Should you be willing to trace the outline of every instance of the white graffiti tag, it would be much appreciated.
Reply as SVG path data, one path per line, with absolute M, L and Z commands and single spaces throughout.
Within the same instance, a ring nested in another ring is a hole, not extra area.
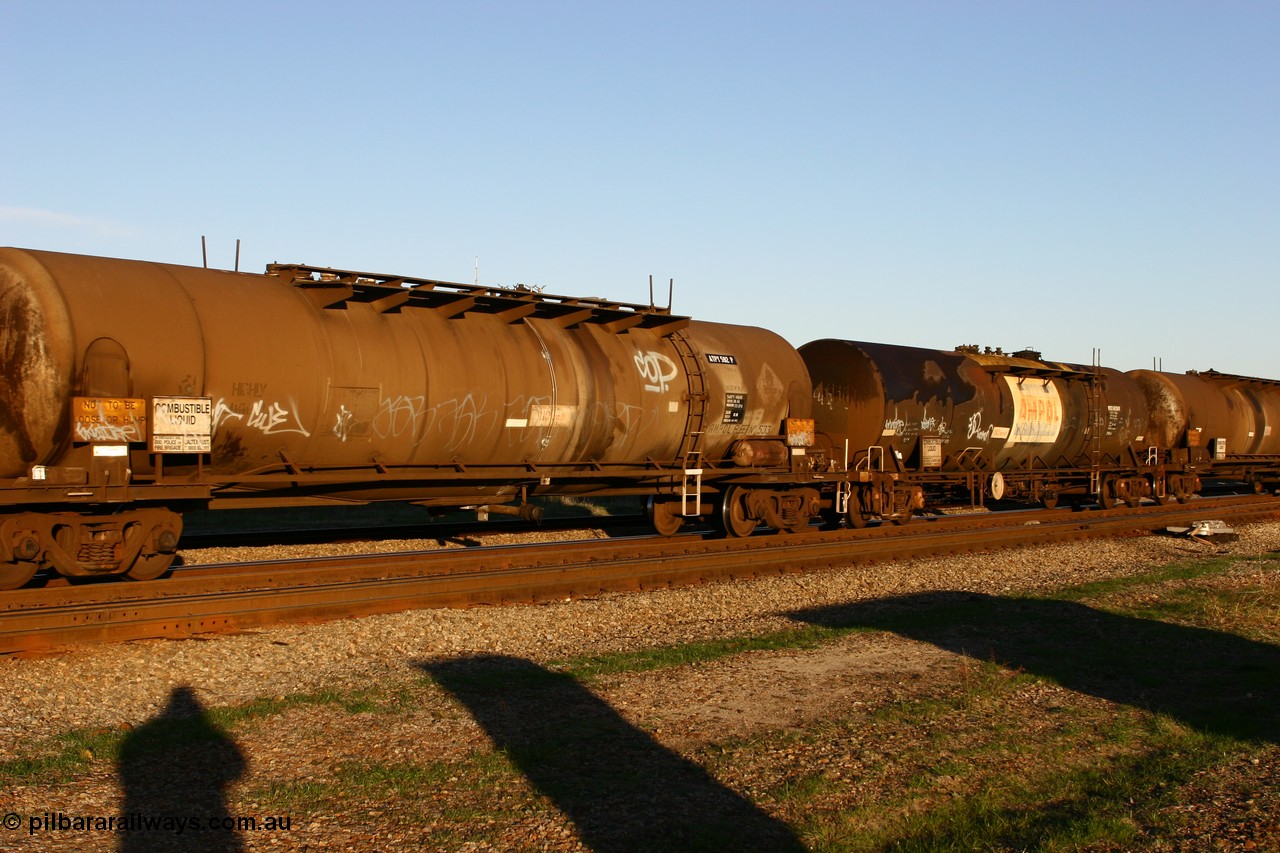
M 213 429 L 215 434 L 225 422 L 231 419 L 242 420 L 249 426 L 259 430 L 266 435 L 285 433 L 295 433 L 309 437 L 310 433 L 302 425 L 297 415 L 277 402 L 255 401 L 247 414 L 228 404 L 224 398 L 219 398 L 213 409 Z
M 263 401 L 256 401 L 247 418 L 248 425 L 258 429 L 265 435 L 269 435 L 281 433 L 297 433 L 309 437 L 310 433 L 302 426 L 294 412 L 281 406 L 278 402 L 273 402 L 268 405 Z
M 635 364 L 642 378 L 649 384 L 644 385 L 644 390 L 651 392 L 664 392 L 668 390 L 670 383 L 677 375 L 678 369 L 674 361 L 664 354 L 652 351 L 642 353 L 638 352 L 634 357 Z
M 355 419 L 355 415 L 347 409 L 345 405 L 340 405 L 340 409 L 336 416 L 336 422 L 333 429 L 333 434 L 338 437 L 341 441 L 346 442 Z
M 233 419 L 242 420 L 244 417 L 243 413 L 237 412 L 225 403 L 225 398 L 219 398 L 214 407 L 213 414 L 213 432 L 216 434 L 220 426 L 228 419 Z
M 424 406 L 425 399 L 422 395 L 412 397 L 401 395 L 394 397 L 386 398 L 381 401 L 379 410 L 373 421 L 373 429 L 382 438 L 395 437 L 408 432 L 416 433 L 425 413 Z
M 146 441 L 145 433 L 137 423 L 123 424 L 97 423 L 76 423 L 75 428 L 77 441 L 85 442 L 116 443 L 121 444 Z
M 970 439 L 976 439 L 983 442 L 988 441 L 992 431 L 992 427 L 982 428 L 982 412 L 975 412 L 970 417 L 968 423 L 968 432 L 967 437 Z
M 490 434 L 497 420 L 497 413 L 489 410 L 486 397 L 477 398 L 471 393 L 463 397 L 444 401 L 424 412 L 428 417 L 426 431 L 433 431 L 443 437 L 443 448 L 450 450 L 473 446 L 478 440 L 478 436 Z

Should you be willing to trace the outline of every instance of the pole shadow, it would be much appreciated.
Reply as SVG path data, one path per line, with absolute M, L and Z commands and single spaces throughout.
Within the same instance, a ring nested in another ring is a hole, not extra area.
M 724 851 L 783 853 L 805 849 L 790 828 L 710 776 L 702 767 L 679 756 L 624 720 L 615 710 L 568 675 L 553 672 L 526 660 L 499 655 L 418 664 L 443 688 L 457 698 L 530 782 L 573 821 L 584 842 L 596 853 L 632 853 L 636 851 Z
M 245 762 L 239 747 L 208 718 L 192 687 L 175 687 L 163 712 L 131 732 L 122 742 L 117 769 L 124 795 L 119 849 L 125 853 L 150 853 L 154 851 L 199 851 L 203 853 L 231 853 L 245 849 L 226 804 L 225 788 L 244 772 Z
M 949 651 L 1045 677 L 1078 692 L 1167 715 L 1198 730 L 1246 740 L 1280 742 L 1280 647 L 1217 631 L 1110 613 L 1078 603 L 947 591 L 903 596 L 871 602 L 799 611 L 789 615 L 796 620 L 833 628 L 876 628 L 932 644 Z

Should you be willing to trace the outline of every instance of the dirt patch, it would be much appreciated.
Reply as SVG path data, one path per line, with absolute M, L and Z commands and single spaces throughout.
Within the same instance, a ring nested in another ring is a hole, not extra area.
M 756 651 L 725 660 L 672 670 L 642 674 L 600 684 L 599 692 L 608 702 L 639 725 L 662 734 L 664 739 L 735 739 L 774 729 L 797 728 L 830 715 L 859 707 L 874 706 L 906 692 L 905 683 L 956 667 L 957 656 L 931 646 L 890 635 L 856 634 L 810 651 Z

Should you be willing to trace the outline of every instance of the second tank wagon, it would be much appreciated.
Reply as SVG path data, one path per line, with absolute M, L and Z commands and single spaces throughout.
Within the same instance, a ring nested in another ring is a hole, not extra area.
M 1142 500 L 1184 500 L 1199 487 L 1199 477 L 1210 457 L 1201 446 L 1201 434 L 1217 436 L 1237 454 L 1277 453 L 1262 422 L 1275 412 L 1275 390 L 1255 381 L 1247 390 L 1239 380 L 1202 378 L 1049 362 L 1032 350 L 1007 354 L 970 347 L 947 351 L 839 340 L 820 340 L 800 347 L 814 386 L 814 419 L 832 455 L 848 454 L 850 468 L 894 471 L 915 482 L 963 493 L 976 503 L 986 496 L 1030 498 L 1054 506 L 1062 496 L 1096 499 L 1105 506 Z

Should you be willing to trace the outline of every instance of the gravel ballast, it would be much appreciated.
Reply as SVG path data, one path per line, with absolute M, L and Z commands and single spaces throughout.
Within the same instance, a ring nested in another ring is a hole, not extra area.
M 6 690 L 0 692 L 0 758 L 13 757 L 22 743 L 77 728 L 138 726 L 162 711 L 174 688 L 189 686 L 205 707 L 234 705 L 262 697 L 376 685 L 385 687 L 420 678 L 422 661 L 464 655 L 508 655 L 541 662 L 583 655 L 778 630 L 797 626 L 787 613 L 808 608 L 934 590 L 960 590 L 1000 595 L 1068 585 L 1143 571 L 1154 564 L 1218 554 L 1256 554 L 1280 550 L 1280 522 L 1240 527 L 1238 541 L 1214 544 L 1167 536 L 1099 540 L 845 569 L 829 569 L 698 587 L 605 595 L 538 605 L 410 612 L 304 626 L 287 626 L 238 635 L 81 648 L 47 658 L 0 660 Z

